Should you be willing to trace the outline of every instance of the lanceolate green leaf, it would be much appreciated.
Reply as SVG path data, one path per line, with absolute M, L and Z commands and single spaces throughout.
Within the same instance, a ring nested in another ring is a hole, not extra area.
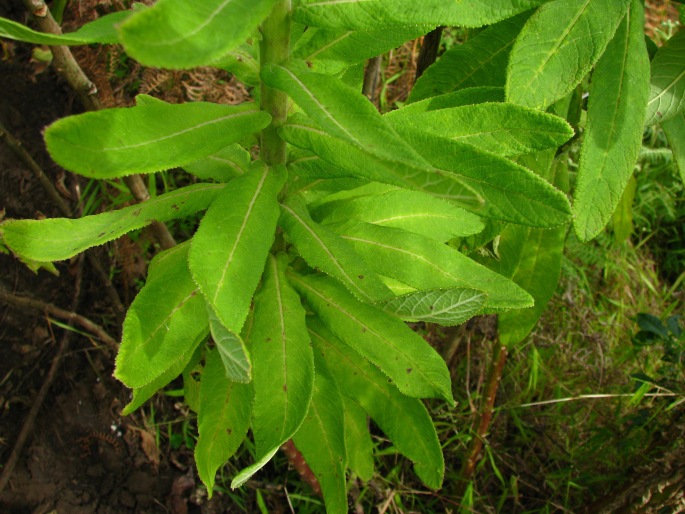
M 227 378 L 223 363 L 218 351 L 214 350 L 207 352 L 201 378 L 198 420 L 198 429 L 199 435 L 194 454 L 199 476 L 208 489 L 209 498 L 212 496 L 216 472 L 239 448 L 249 428 L 252 408 L 252 389 L 249 385 L 232 382 Z
M 394 297 L 393 293 L 388 289 L 355 251 L 353 247 L 334 232 L 318 224 L 312 220 L 302 200 L 295 196 L 288 202 L 281 205 L 282 214 L 279 223 L 292 240 L 301 256 L 308 262 L 311 267 L 319 269 L 340 281 L 345 287 L 359 299 L 372 302 L 388 299 Z
M 432 173 L 405 175 L 406 180 L 422 190 L 455 201 L 466 209 L 484 217 L 536 227 L 553 227 L 567 222 L 570 217 L 571 208 L 565 195 L 529 170 L 508 160 L 477 148 L 433 134 L 420 131 L 408 125 L 394 127 L 403 136 L 429 160 L 434 169 Z M 465 203 L 458 197 L 464 195 L 464 186 L 484 202 L 476 206 L 472 201 Z M 464 184 L 460 190 L 458 184 Z
M 617 206 L 628 180 L 632 174 L 642 143 L 643 124 L 649 89 L 649 62 L 643 35 L 644 9 L 639 0 L 634 0 L 631 8 L 593 74 L 588 105 L 588 120 L 583 141 L 574 202 L 574 229 L 580 240 L 585 241 L 592 239 L 603 229 Z
M 199 184 L 175 190 L 142 203 L 115 211 L 75 219 L 61 218 L 38 220 L 8 220 L 0 225 L 0 232 L 6 244 L 18 255 L 38 261 L 54 261 L 67 259 L 91 247 L 103 244 L 131 231 L 145 226 L 155 221 L 163 221 L 188 216 L 198 211 L 206 209 L 223 189 L 223 184 Z
M 422 192 L 394 188 L 389 192 L 356 196 L 350 199 L 326 202 L 318 205 L 313 211 L 314 216 L 323 223 L 343 222 L 352 219 L 364 222 L 400 228 L 445 242 L 455 237 L 463 237 L 480 232 L 484 227 L 480 218 L 448 202 Z
M 334 227 L 344 238 L 353 243 L 358 252 L 365 258 L 378 274 L 392 278 L 417 289 L 434 289 L 462 287 L 483 291 L 487 294 L 486 308 L 491 311 L 515 308 L 524 308 L 532 305 L 532 298 L 516 284 L 478 264 L 453 248 L 422 236 L 394 228 L 368 224 L 350 223 Z
M 7 19 L 0 18 L 0 37 L 12 39 L 40 45 L 82 45 L 95 43 L 112 44 L 119 42 L 119 36 L 115 26 L 131 15 L 131 11 L 123 11 L 106 15 L 81 27 L 77 31 L 60 35 L 34 31 L 23 25 Z
M 586 75 L 604 52 L 628 6 L 630 0 L 555 0 L 544 5 L 529 19 L 519 35 L 510 55 L 506 88 L 508 101 L 537 109 L 544 109 L 570 92 Z
M 400 118 L 407 121 L 413 115 L 432 111 L 488 102 L 505 102 L 504 88 L 493 86 L 474 86 L 448 93 L 442 94 L 407 104 L 398 109 L 389 112 L 384 115 L 385 119 Z
M 347 396 L 343 396 L 345 424 L 345 446 L 348 459 L 348 466 L 352 472 L 356 473 L 362 481 L 369 481 L 373 477 L 374 467 L 373 451 L 374 447 L 369 430 L 369 425 L 366 413 L 358 402 Z M 312 337 L 315 341 L 318 337 L 314 335 Z
M 199 102 L 173 105 L 159 102 L 134 107 L 111 109 L 86 113 L 61 119 L 50 126 L 45 133 L 47 148 L 55 161 L 67 169 L 88 177 L 101 178 L 114 178 L 136 173 L 149 173 L 187 164 L 217 152 L 226 146 L 266 127 L 270 121 L 270 116 L 248 104 L 236 106 Z
M 573 129 L 561 118 L 535 110 L 508 103 L 492 103 L 488 102 L 445 109 L 435 110 L 403 117 L 396 116 L 391 118 L 395 127 L 402 126 L 433 133 L 458 142 L 465 143 L 501 156 L 515 156 L 561 145 L 573 136 Z
M 434 27 L 430 25 L 364 31 L 332 30 L 309 28 L 293 50 L 293 56 L 306 61 L 313 71 L 329 74 L 337 74 L 351 65 L 382 54 L 389 50 L 399 47 L 407 41 L 417 38 L 427 33 Z
M 312 395 L 314 378 L 314 363 L 312 350 L 305 322 L 305 311 L 298 296 L 286 279 L 284 272 L 287 262 L 286 254 L 279 254 L 278 258 L 272 256 L 268 258 L 262 286 L 255 298 L 254 322 L 248 343 L 253 357 L 253 368 L 255 399 L 252 426 L 256 446 L 257 460 L 278 448 L 294 435 L 302 423 L 307 413 Z
M 369 30 L 384 27 L 409 26 L 420 24 L 477 27 L 497 22 L 543 3 L 548 0 L 461 0 L 457 1 L 433 0 L 423 0 L 419 8 L 415 3 L 396 0 L 302 0 L 294 11 L 294 18 L 301 23 L 318 27 L 341 28 L 356 30 Z
M 422 321 L 436 323 L 445 326 L 452 326 L 460 324 L 480 313 L 486 303 L 486 293 L 466 288 L 452 288 L 450 289 L 434 289 L 418 291 L 402 295 L 391 300 L 377 304 L 386 311 L 406 321 Z
M 297 276 L 293 274 L 289 276 L 300 295 L 304 297 L 311 308 L 334 334 L 345 342 L 382 370 L 396 385 L 403 393 L 415 397 L 440 397 L 452 402 L 449 373 L 442 358 L 419 336 L 398 319 L 373 306 L 361 303 L 336 282 L 326 276 L 320 275 Z
M 446 52 L 432 65 L 424 73 L 416 82 L 409 96 L 408 102 L 414 102 L 445 93 L 475 86 L 504 86 L 506 82 L 506 67 L 509 54 L 516 38 L 530 14 L 526 13 L 503 21 L 481 32 L 461 45 L 456 45 Z
M 426 164 L 417 153 L 411 148 L 391 129 L 377 110 L 362 94 L 341 82 L 326 75 L 298 69 L 294 66 L 288 69 L 278 66 L 270 66 L 262 70 L 261 76 L 266 85 L 286 92 L 321 129 L 333 136 L 389 160 L 422 165 Z
M 260 162 L 252 171 L 230 182 L 208 210 L 193 239 L 189 262 L 193 277 L 224 326 L 234 333 L 239 334 L 247 315 L 253 294 L 259 282 L 268 252 L 274 239 L 279 210 L 276 198 L 286 179 L 286 171 L 282 167 L 268 168 Z
M 678 166 L 683 184 L 685 184 L 685 113 L 681 113 L 662 123 L 662 127 L 668 139 L 669 144 L 672 150 Z
M 214 154 L 183 166 L 184 170 L 202 179 L 212 179 L 219 182 L 227 182 L 232 179 L 245 173 L 249 170 L 251 159 L 250 153 L 237 143 L 226 147 Z
M 677 34 L 669 39 L 658 51 L 651 64 L 651 79 L 649 100 L 646 117 L 646 123 L 650 125 L 660 121 L 670 119 L 685 108 L 685 30 L 681 29 Z
M 116 360 L 115 376 L 129 387 L 136 389 L 147 385 L 177 363 L 180 355 L 188 354 L 209 331 L 205 302 L 190 275 L 187 262 L 189 244 L 182 244 L 159 254 L 151 263 L 147 282 L 130 307 L 123 325 L 122 343 Z
M 348 514 L 345 471 L 347 461 L 344 430 L 344 411 L 341 395 L 334 380 L 330 377 L 323 359 L 317 359 L 312 399 L 305 419 L 293 438 L 294 443 L 317 478 L 322 490 L 327 513 L 333 513 Z
M 317 318 L 309 318 L 307 322 L 315 349 L 323 356 L 341 391 L 360 403 L 364 409 L 389 438 L 400 452 L 414 462 L 414 469 L 421 480 L 429 487 L 436 489 L 441 486 L 444 473 L 444 463 L 441 449 L 433 423 L 421 400 L 407 397 L 395 388 L 380 371 L 360 357 L 353 349 L 340 342 Z
M 240 335 L 233 332 L 225 328 L 212 309 L 207 305 L 208 311 L 210 331 L 217 348 L 217 352 L 220 356 L 223 362 L 227 379 L 233 382 L 249 383 L 252 377 L 251 374 L 252 366 L 249 353 Z
M 199 346 L 207 335 L 202 333 L 193 346 L 184 353 L 177 355 L 174 361 L 169 368 L 156 378 L 149 383 L 141 387 L 133 389 L 131 401 L 122 410 L 121 414 L 125 416 L 129 415 L 141 406 L 156 393 L 178 377 L 188 366 L 192 366 L 196 359 L 199 360 Z
M 152 7 L 141 11 L 132 16 L 121 26 L 121 38 L 127 53 L 140 62 L 148 66 L 176 69 L 207 65 L 211 64 L 244 41 L 269 13 L 276 0 L 205 0 L 198 2 L 191 0 L 161 0 Z

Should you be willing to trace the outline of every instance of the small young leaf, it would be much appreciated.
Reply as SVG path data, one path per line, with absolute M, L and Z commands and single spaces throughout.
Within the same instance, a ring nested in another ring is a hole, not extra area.
M 273 242 L 279 211 L 276 198 L 286 179 L 286 170 L 280 167 L 270 169 L 261 163 L 250 172 L 235 179 L 228 184 L 206 213 L 193 239 L 189 257 L 189 264 L 193 277 L 224 326 L 233 333 L 239 334 L 247 316 L 253 294 L 259 282 L 268 252 Z
M 619 244 L 626 242 L 633 233 L 634 229 L 633 218 L 633 204 L 637 188 L 637 181 L 635 176 L 631 176 L 628 181 L 616 209 L 613 214 L 611 220 L 611 224 L 614 235 L 614 241 Z
M 207 488 L 209 497 L 212 496 L 216 472 L 239 448 L 249 428 L 252 408 L 252 389 L 250 385 L 232 382 L 226 376 L 225 369 L 217 350 L 207 352 L 200 385 L 200 398 L 198 416 L 198 429 L 199 435 L 194 454 L 199 476 Z
M 374 474 L 373 443 L 369 430 L 369 425 L 366 413 L 359 403 L 352 399 L 346 396 L 342 396 L 344 406 L 345 440 L 345 447 L 350 470 L 358 475 L 360 479 L 366 482 L 372 479 Z
M 580 241 L 587 241 L 595 237 L 609 221 L 633 172 L 642 143 L 643 125 L 649 90 L 649 62 L 644 40 L 644 7 L 638 0 L 633 0 L 631 8 L 593 73 L 588 104 L 588 120 L 581 149 L 581 155 L 574 198 L 574 229 Z
M 355 251 L 351 245 L 334 232 L 314 222 L 309 215 L 301 199 L 294 196 L 288 203 L 280 205 L 282 213 L 279 223 L 292 240 L 299 253 L 308 263 L 311 267 L 319 269 L 340 281 L 348 290 L 361 300 L 373 302 L 393 298 L 393 293 L 388 289 Z
M 424 73 L 416 82 L 408 98 L 408 102 L 414 102 L 464 88 L 479 86 L 494 86 L 503 87 L 506 82 L 506 68 L 510 51 L 518 34 L 531 13 L 525 13 L 506 20 L 486 29 L 460 45 L 456 45 L 446 52 L 432 65 Z
M 384 310 L 406 321 L 423 321 L 446 326 L 452 326 L 460 324 L 481 312 L 486 303 L 486 293 L 466 288 L 452 288 L 450 289 L 431 289 L 412 292 L 378 304 Z
M 456 2 L 441 0 L 423 0 L 419 9 L 414 3 L 397 0 L 301 0 L 294 11 L 294 17 L 298 22 L 307 25 L 340 29 L 344 28 L 354 30 L 371 30 L 383 27 L 401 27 L 422 24 L 475 27 L 491 24 L 510 17 L 543 3 L 548 0 L 460 0 Z
M 251 374 L 252 366 L 249 353 L 239 334 L 237 334 L 225 328 L 210 306 L 207 305 L 209 321 L 210 331 L 217 348 L 217 353 L 220 355 L 223 362 L 227 379 L 233 382 L 249 383 L 252 377 Z
M 335 281 L 323 275 L 302 276 L 291 274 L 290 278 L 300 295 L 304 297 L 311 308 L 333 333 L 382 370 L 396 385 L 402 392 L 410 396 L 442 398 L 451 403 L 452 399 L 449 373 L 442 358 L 418 335 L 410 329 L 401 321 L 375 307 L 360 302 Z
M 152 7 L 136 13 L 121 26 L 121 38 L 127 53 L 138 61 L 147 66 L 174 69 L 189 68 L 211 64 L 244 41 L 258 26 L 269 13 L 277 0 L 204 0 L 200 2 L 189 0 L 160 0 Z
M 573 136 L 573 128 L 564 120 L 556 116 L 509 103 L 481 103 L 446 109 L 434 110 L 401 118 L 396 116 L 392 118 L 394 128 L 401 126 L 436 134 L 454 141 L 465 143 L 501 156 L 513 156 L 560 146 Z
M 61 35 L 38 32 L 30 29 L 23 25 L 4 18 L 0 18 L 0 37 L 17 40 L 40 45 L 83 45 L 96 43 L 107 44 L 114 44 L 119 42 L 119 37 L 116 26 L 131 15 L 131 11 L 122 11 L 106 15 L 82 26 L 77 31 Z
M 630 0 L 556 0 L 544 4 L 526 23 L 516 41 L 510 55 L 506 88 L 508 101 L 529 107 L 542 110 L 566 95 L 584 78 L 604 52 L 627 8 Z
M 158 254 L 150 265 L 147 282 L 135 299 L 128 311 L 123 325 L 122 342 L 116 361 L 115 377 L 133 389 L 140 388 L 150 383 L 179 362 L 179 356 L 188 354 L 209 331 L 205 302 L 190 275 L 187 261 L 189 244 L 185 243 Z
M 187 164 L 220 151 L 225 146 L 262 129 L 270 123 L 270 117 L 267 113 L 255 110 L 254 105 L 233 106 L 201 102 L 174 104 L 155 102 L 129 108 L 118 108 L 86 113 L 61 119 L 51 125 L 45 133 L 47 148 L 55 161 L 70 171 L 92 178 L 114 178 L 136 173 L 149 173 Z
M 422 481 L 429 487 L 437 489 L 441 486 L 444 473 L 444 462 L 441 449 L 433 423 L 421 400 L 407 397 L 395 388 L 381 372 L 364 359 L 351 348 L 339 340 L 317 318 L 309 317 L 307 323 L 315 350 L 322 355 L 342 392 L 359 402 L 370 416 L 390 439 L 399 451 L 414 462 L 414 470 Z
M 650 93 L 646 116 L 646 124 L 651 125 L 660 121 L 669 119 L 685 109 L 685 30 L 681 29 L 678 33 L 669 39 L 658 51 L 651 64 L 651 72 Z
M 258 461 L 278 448 L 295 434 L 306 416 L 312 395 L 314 378 L 314 363 L 312 350 L 305 322 L 305 311 L 297 294 L 287 280 L 284 273 L 288 262 L 284 253 L 276 257 L 270 255 L 267 260 L 263 283 L 255 298 L 254 321 L 248 343 L 253 359 L 253 385 L 255 393 L 255 401 L 252 425 Z
M 154 221 L 164 221 L 187 216 L 201 210 L 207 209 L 223 188 L 224 184 L 198 184 L 179 189 L 153 198 L 145 202 L 116 211 L 82 217 L 77 219 L 59 218 L 40 220 L 8 220 L 0 225 L 0 233 L 9 247 L 20 256 L 40 261 L 54 261 L 67 259 L 91 247 L 100 245 L 115 239 L 128 232 L 148 225 Z
M 409 40 L 415 39 L 427 33 L 435 27 L 431 25 L 405 27 L 364 31 L 332 30 L 309 28 L 293 50 L 293 57 L 304 60 L 310 65 L 312 70 L 320 73 L 331 74 L 339 73 L 351 65 L 382 54 L 403 44 Z
M 445 289 L 461 287 L 482 291 L 487 294 L 486 308 L 490 311 L 525 308 L 532 305 L 532 298 L 521 288 L 509 280 L 489 270 L 452 248 L 428 238 L 399 229 L 368 224 L 354 223 L 331 226 L 344 238 L 353 243 L 358 252 L 364 257 L 378 274 L 392 278 L 417 289 Z
M 203 180 L 211 179 L 221 182 L 226 182 L 249 171 L 251 157 L 248 151 L 238 144 L 234 144 L 226 147 L 214 154 L 197 161 L 184 165 L 183 169 L 189 173 Z
M 334 380 L 330 377 L 324 361 L 320 358 L 316 363 L 316 373 L 312 398 L 307 415 L 299 429 L 293 436 L 293 442 L 318 480 L 324 499 L 327 513 L 348 514 L 345 472 L 347 458 L 345 445 L 343 404 L 340 392 Z
M 421 192 L 395 188 L 385 193 L 361 195 L 345 200 L 321 201 L 312 212 L 315 217 L 323 223 L 341 222 L 352 219 L 364 222 L 399 228 L 444 242 L 456 237 L 464 237 L 480 232 L 484 227 L 480 218 L 446 201 Z

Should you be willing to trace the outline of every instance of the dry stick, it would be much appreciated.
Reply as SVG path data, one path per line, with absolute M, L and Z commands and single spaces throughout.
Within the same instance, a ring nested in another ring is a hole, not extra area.
M 90 81 L 74 58 L 69 48 L 65 46 L 50 46 L 56 70 L 69 84 L 79 96 L 85 108 L 90 111 L 99 110 L 103 108 L 97 93 L 97 89 L 94 83 Z M 39 27 L 42 32 L 58 35 L 62 34 L 61 28 L 54 19 L 49 9 L 43 0 L 23 0 L 26 7 L 34 16 Z M 150 198 L 147 188 L 139 175 L 124 176 L 124 181 L 137 201 L 144 202 Z M 174 246 L 175 242 L 166 225 L 159 222 L 153 222 L 151 228 L 154 236 L 162 249 L 167 249 Z
M 36 299 L 15 295 L 0 288 L 0 300 L 16 307 L 44 312 L 67 321 L 76 323 L 86 330 L 92 333 L 109 347 L 116 352 L 119 348 L 118 343 L 99 325 L 87 318 L 74 312 L 63 309 L 51 304 Z
M 375 104 L 375 93 L 379 79 L 382 56 L 378 56 L 368 60 L 366 68 L 365 68 L 362 92 L 371 102 Z
M 444 27 L 438 27 L 426 35 L 425 34 L 417 62 L 415 81 L 423 74 L 426 69 L 436 61 L 442 33 Z
M 35 420 L 55 378 L 63 357 L 68 350 L 70 339 L 73 333 L 71 330 L 65 330 L 60 343 L 57 353 L 54 358 L 42 386 L 33 402 L 29 413 L 24 422 L 16 440 L 7 462 L 6 462 L 0 475 L 0 493 L 4 490 L 7 485 L 22 452 L 24 445 L 33 429 Z M 74 296 L 71 307 L 75 311 L 78 307 L 81 291 L 81 284 L 83 272 L 83 258 L 80 258 L 76 277 Z M 0 296 L 5 294 L 0 290 Z
M 475 432 L 469 446 L 459 474 L 456 496 L 463 497 L 479 460 L 484 441 L 493 416 L 495 398 L 507 355 L 506 347 L 495 341 L 487 380 L 481 404 L 480 414 L 474 423 Z
M 12 136 L 0 122 L 0 139 L 4 140 L 7 144 L 15 153 L 28 167 L 41 184 L 48 195 L 55 203 L 64 217 L 71 217 L 72 213 L 71 209 L 59 194 L 53 184 L 42 169 L 35 161 L 18 140 Z M 125 310 L 119 296 L 101 262 L 92 252 L 85 252 L 91 266 L 95 270 L 104 286 L 108 296 L 114 307 L 120 322 L 122 321 Z
M 291 465 L 296 469 L 300 476 L 311 488 L 315 494 L 321 496 L 322 492 L 321 487 L 317 478 L 305 460 L 304 457 L 295 445 L 292 438 L 281 446 L 281 450 L 283 451 Z

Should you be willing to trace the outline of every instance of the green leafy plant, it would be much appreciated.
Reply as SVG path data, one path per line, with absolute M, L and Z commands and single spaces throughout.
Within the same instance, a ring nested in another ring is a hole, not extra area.
M 146 283 L 127 313 L 114 375 L 134 391 L 128 414 L 181 374 L 185 379 L 188 405 L 198 412 L 197 468 L 211 495 L 217 469 L 236 452 L 251 428 L 256 461 L 233 478 L 232 487 L 243 485 L 291 438 L 320 482 L 328 512 L 347 512 L 346 470 L 368 480 L 374 471 L 367 416 L 387 435 L 399 452 L 413 461 L 417 476 L 430 488 L 440 488 L 445 470 L 440 443 L 421 397 L 453 401 L 448 368 L 434 349 L 404 323 L 411 320 L 456 325 L 479 313 L 500 313 L 501 342 L 516 345 L 531 331 L 556 286 L 568 223 L 583 242 L 599 235 L 618 207 L 640 151 L 643 125 L 662 121 L 680 164 L 685 81 L 681 31 L 659 50 L 650 65 L 643 32 L 643 5 L 637 0 L 508 0 L 447 2 L 430 0 L 418 8 L 404 1 L 326 2 L 307 0 L 161 0 L 154 5 L 105 16 L 68 35 L 46 35 L 7 20 L 0 20 L 0 35 L 40 44 L 121 43 L 129 56 L 148 66 L 179 69 L 202 65 L 221 66 L 254 87 L 259 102 L 233 106 L 196 102 L 176 106 L 139 94 L 136 107 L 91 112 L 59 120 L 44 132 L 48 150 L 58 165 L 87 177 L 107 179 L 180 167 L 206 182 L 176 189 L 135 206 L 79 219 L 5 220 L 0 227 L 3 243 L 25 261 L 43 263 L 62 260 L 156 221 L 167 221 L 206 211 L 193 238 L 154 257 Z M 452 47 L 422 75 L 404 107 L 382 116 L 361 93 L 362 62 L 439 26 L 484 27 L 475 37 Z M 581 159 L 570 207 L 567 158 L 562 146 L 582 130 Z M 586 123 L 581 123 L 582 81 L 592 73 Z M 495 258 L 472 253 L 488 244 Z

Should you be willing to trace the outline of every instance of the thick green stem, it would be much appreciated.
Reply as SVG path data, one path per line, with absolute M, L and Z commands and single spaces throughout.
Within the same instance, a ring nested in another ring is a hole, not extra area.
M 274 7 L 272 11 L 262 24 L 261 28 L 262 38 L 260 46 L 260 60 L 262 68 L 274 64 L 284 65 L 288 63 L 290 48 L 290 30 L 291 0 L 280 0 Z M 272 116 L 272 122 L 262 133 L 261 137 L 260 158 L 269 165 L 286 163 L 286 144 L 278 135 L 278 128 L 284 124 L 287 114 L 287 94 L 270 88 L 261 83 L 261 108 Z

